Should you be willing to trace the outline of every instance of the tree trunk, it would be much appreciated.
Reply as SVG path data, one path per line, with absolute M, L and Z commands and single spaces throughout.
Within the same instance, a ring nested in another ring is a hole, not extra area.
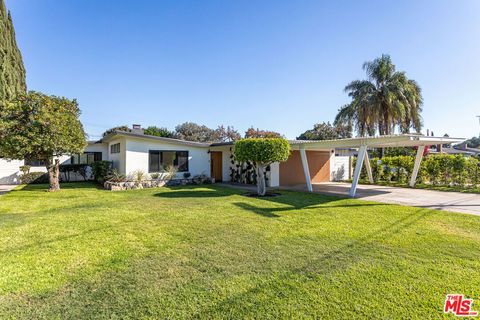
M 49 177 L 49 187 L 48 192 L 52 192 L 60 190 L 59 177 L 60 174 L 59 169 L 59 159 L 55 159 L 51 158 L 48 160 L 48 164 L 47 168 Z
M 257 184 L 257 194 L 260 196 L 264 196 L 266 193 L 266 185 L 264 172 L 265 170 L 265 166 L 261 164 L 257 164 L 256 166 Z

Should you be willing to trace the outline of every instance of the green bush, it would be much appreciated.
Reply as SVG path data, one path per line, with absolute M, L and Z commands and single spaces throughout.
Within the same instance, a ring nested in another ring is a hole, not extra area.
M 112 168 L 112 162 L 108 161 L 96 161 L 91 164 L 92 172 L 94 180 L 100 183 L 102 183 L 107 180 L 106 179 L 108 175 L 110 175 Z
M 242 139 L 235 142 L 235 147 L 234 151 L 237 161 L 244 162 L 250 161 L 256 164 L 263 164 L 267 165 L 276 162 L 283 162 L 288 159 L 290 152 L 290 146 L 287 140 L 280 138 L 251 138 L 247 139 Z
M 59 171 L 64 174 L 63 175 L 63 180 L 69 182 L 71 178 L 71 173 L 78 174 L 86 181 L 87 179 L 87 168 L 90 166 L 86 164 L 63 164 L 59 166 Z
M 440 155 L 431 155 L 425 156 L 422 160 L 417 181 L 438 186 L 465 186 L 476 187 L 480 182 L 480 160 L 475 157 L 471 157 L 467 158 L 462 155 L 450 155 L 442 154 Z M 388 156 L 381 159 L 375 158 L 371 159 L 372 174 L 375 182 L 383 181 L 384 182 L 407 183 L 413 171 L 415 157 L 411 156 L 402 156 L 388 157 Z M 362 168 L 361 179 L 367 179 L 365 167 Z
M 20 180 L 21 184 L 35 184 L 48 183 L 49 181 L 48 176 L 46 173 L 42 172 L 32 172 L 21 175 Z
M 236 140 L 234 147 L 234 154 L 237 161 L 246 163 L 251 162 L 256 171 L 257 192 L 259 196 L 264 196 L 266 193 L 266 186 L 265 171 L 268 166 L 275 162 L 286 162 L 290 154 L 290 145 L 286 139 L 280 138 L 246 138 L 248 139 Z
M 30 172 L 31 166 L 27 165 L 23 165 L 19 167 L 20 171 L 24 174 L 28 174 Z

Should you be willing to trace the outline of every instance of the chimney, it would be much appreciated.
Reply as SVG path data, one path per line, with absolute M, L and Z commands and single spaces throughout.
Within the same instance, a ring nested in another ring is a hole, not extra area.
M 430 136 L 430 131 L 431 130 L 427 129 L 427 133 L 426 136 Z
M 130 132 L 137 134 L 144 134 L 144 130 L 142 128 L 140 124 L 133 124 L 132 127 L 132 131 Z

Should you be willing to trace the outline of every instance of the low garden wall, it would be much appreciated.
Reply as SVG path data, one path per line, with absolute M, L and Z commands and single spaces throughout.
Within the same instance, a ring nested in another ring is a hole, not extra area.
M 168 180 L 160 179 L 150 179 L 139 181 L 123 181 L 119 182 L 109 181 L 104 182 L 104 188 L 107 190 L 114 191 L 133 190 L 137 189 L 154 188 L 166 186 L 192 185 L 211 184 L 212 180 L 210 178 L 200 177 L 192 177 L 194 178 L 172 179 Z
M 115 191 L 130 190 L 150 188 L 154 188 L 166 186 L 186 185 L 190 185 L 197 184 L 193 179 L 174 179 L 166 181 L 167 180 L 163 180 L 149 179 L 151 180 L 135 181 L 127 181 L 119 182 L 107 181 L 104 183 L 104 187 L 106 190 Z

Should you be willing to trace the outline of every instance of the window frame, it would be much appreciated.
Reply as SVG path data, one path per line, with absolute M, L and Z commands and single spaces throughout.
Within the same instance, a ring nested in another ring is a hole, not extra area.
M 168 152 L 175 153 L 175 156 L 174 165 L 178 170 L 178 172 L 189 172 L 189 151 L 187 150 L 160 150 L 150 149 L 148 152 L 149 157 L 148 158 L 148 173 L 150 173 L 165 172 L 159 169 L 164 166 L 162 166 L 163 158 L 163 154 L 161 153 Z M 178 165 L 179 153 L 185 153 L 186 155 L 186 160 L 185 169 L 181 171 Z M 158 168 L 159 170 L 152 170 L 151 165 L 151 158 L 150 158 L 153 153 L 159 154 L 158 155 Z
M 100 151 L 86 151 L 80 154 L 76 154 L 71 156 L 70 161 L 71 164 L 81 164 L 90 165 L 95 162 L 104 160 L 103 159 L 103 153 Z M 86 155 L 86 163 L 84 163 L 81 161 L 81 157 L 82 155 Z M 93 161 L 89 163 L 89 155 L 93 155 Z M 78 163 L 76 163 L 75 158 L 77 155 Z
M 116 154 L 120 153 L 121 148 L 120 146 L 120 142 L 112 144 L 110 146 L 110 154 Z M 117 147 L 118 145 L 118 149 L 117 151 Z
M 25 157 L 24 160 L 24 165 L 32 167 L 46 167 L 48 164 L 48 162 L 44 160 L 41 160 L 34 158 Z

